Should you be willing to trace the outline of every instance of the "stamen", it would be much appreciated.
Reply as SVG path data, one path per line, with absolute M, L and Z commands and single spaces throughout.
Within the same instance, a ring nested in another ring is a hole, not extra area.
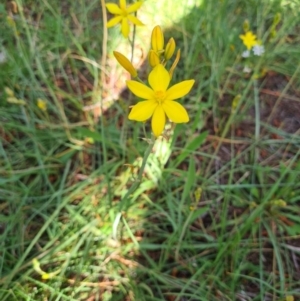
M 162 102 L 165 98 L 165 94 L 167 94 L 163 91 L 156 91 L 155 93 L 155 97 L 158 102 Z

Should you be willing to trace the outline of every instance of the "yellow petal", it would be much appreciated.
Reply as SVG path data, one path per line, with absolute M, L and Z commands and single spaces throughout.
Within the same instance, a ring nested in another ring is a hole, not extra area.
M 193 80 L 185 80 L 187 81 L 183 81 L 169 88 L 166 92 L 166 99 L 171 100 L 177 99 L 182 97 L 189 93 L 195 81 Z
M 112 18 L 107 24 L 107 28 L 113 27 L 114 26 L 121 22 L 122 18 L 121 16 L 119 16 Z
M 189 117 L 187 112 L 185 108 L 180 104 L 178 102 L 169 100 L 165 100 L 162 105 L 163 108 L 167 116 L 172 122 L 177 123 L 185 123 L 189 121 Z
M 161 105 L 158 105 L 155 110 L 153 114 L 152 121 L 151 120 L 152 130 L 153 132 L 156 137 L 160 136 L 163 131 L 165 126 L 166 118 L 165 113 Z
M 154 51 L 158 52 L 162 50 L 163 50 L 164 46 L 164 36 L 160 26 L 156 25 L 158 26 L 155 26 L 152 32 L 151 38 L 151 42 L 152 48 Z
M 123 11 L 126 11 L 126 0 L 121 0 L 119 1 L 120 7 Z
M 140 26 L 144 25 L 139 19 L 134 16 L 130 15 L 127 15 L 127 18 L 134 24 Z
M 128 7 L 127 9 L 127 13 L 132 13 L 136 11 L 140 8 L 143 3 L 142 1 L 138 1 Z
M 127 86 L 132 93 L 137 96 L 143 99 L 147 99 L 150 100 L 155 98 L 155 95 L 153 90 L 147 86 L 143 84 L 136 81 L 130 80 L 131 81 L 126 81 Z
M 113 51 L 113 53 L 115 57 L 122 67 L 130 73 L 132 77 L 137 77 L 137 72 L 136 70 L 130 61 L 122 54 L 116 51 Z
M 148 81 L 150 85 L 154 91 L 161 91 L 165 92 L 167 89 L 169 85 L 170 81 L 170 77 L 168 72 L 164 67 L 163 65 L 159 64 L 158 65 L 154 67 L 152 71 L 150 73 L 148 79 Z
M 145 121 L 151 117 L 155 109 L 158 105 L 158 103 L 154 100 L 145 100 L 147 101 L 142 101 L 133 106 L 129 115 L 128 117 L 130 121 L 131 120 L 141 121 L 141 122 Z
M 125 38 L 128 38 L 129 34 L 129 30 L 130 30 L 129 28 L 128 19 L 123 17 L 122 21 L 121 30 L 122 33 Z
M 106 6 L 107 9 L 111 14 L 120 15 L 122 14 L 122 11 L 118 5 L 113 3 L 107 3 Z

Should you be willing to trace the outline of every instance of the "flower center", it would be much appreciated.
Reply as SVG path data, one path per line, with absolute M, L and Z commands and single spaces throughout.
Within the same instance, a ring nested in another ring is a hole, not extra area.
M 155 99 L 160 103 L 162 103 L 164 101 L 166 93 L 163 91 L 155 91 Z
M 123 18 L 127 17 L 128 14 L 126 9 L 121 9 L 122 11 L 122 16 Z

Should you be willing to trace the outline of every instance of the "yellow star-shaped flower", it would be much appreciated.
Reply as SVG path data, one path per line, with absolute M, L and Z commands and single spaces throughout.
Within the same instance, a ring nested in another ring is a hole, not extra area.
M 240 39 L 242 39 L 243 43 L 247 48 L 249 50 L 258 43 L 257 40 L 256 34 L 255 36 L 252 32 L 253 31 L 248 31 L 244 34 L 246 35 L 239 35 Z
M 129 21 L 134 24 L 137 25 L 144 25 L 139 19 L 131 14 L 135 12 L 139 9 L 143 2 L 142 1 L 138 1 L 131 5 L 130 4 L 127 8 L 126 1 L 127 0 L 120 0 L 119 3 L 119 7 L 117 4 L 113 3 L 107 3 L 106 6 L 107 10 L 112 14 L 115 15 L 107 24 L 107 28 L 112 27 L 118 24 L 119 23 L 121 23 L 121 31 L 124 37 L 128 39 L 130 29 L 129 28 Z
M 173 123 L 185 123 L 189 121 L 189 117 L 185 108 L 180 104 L 174 100 L 182 97 L 189 93 L 195 81 L 193 80 L 186 80 L 172 86 L 173 87 L 168 88 L 170 81 L 170 77 L 169 73 L 162 64 L 159 64 L 153 68 L 148 77 L 149 87 L 139 82 L 131 80 L 126 82 L 128 87 L 132 92 L 132 93 L 141 98 L 146 100 L 140 102 L 133 106 L 128 118 L 132 120 L 143 122 L 152 117 L 151 123 L 153 132 L 156 137 L 160 136 L 164 129 L 166 121 L 166 115 Z
M 47 111 L 47 102 L 45 100 L 38 98 L 37 101 L 37 105 L 39 109 L 43 111 Z

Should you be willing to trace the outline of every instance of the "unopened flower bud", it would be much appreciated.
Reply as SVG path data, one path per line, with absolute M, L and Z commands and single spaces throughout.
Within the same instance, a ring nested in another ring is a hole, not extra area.
M 167 44 L 165 49 L 164 56 L 166 60 L 172 59 L 171 58 L 173 55 L 175 51 L 176 43 L 175 45 L 175 40 L 172 38 L 171 37 Z
M 116 51 L 113 52 L 113 53 L 115 57 L 121 66 L 130 73 L 133 78 L 137 77 L 137 71 L 129 60 L 122 54 Z
M 250 29 L 249 20 L 246 19 L 243 24 L 243 28 L 244 32 L 248 32 Z
M 160 26 L 156 25 L 158 26 L 155 26 L 152 32 L 151 38 L 151 42 L 152 48 L 157 53 L 163 50 L 164 46 L 164 36 Z
M 150 66 L 153 68 L 160 63 L 160 60 L 157 54 L 154 50 L 150 50 L 149 52 L 148 59 Z

